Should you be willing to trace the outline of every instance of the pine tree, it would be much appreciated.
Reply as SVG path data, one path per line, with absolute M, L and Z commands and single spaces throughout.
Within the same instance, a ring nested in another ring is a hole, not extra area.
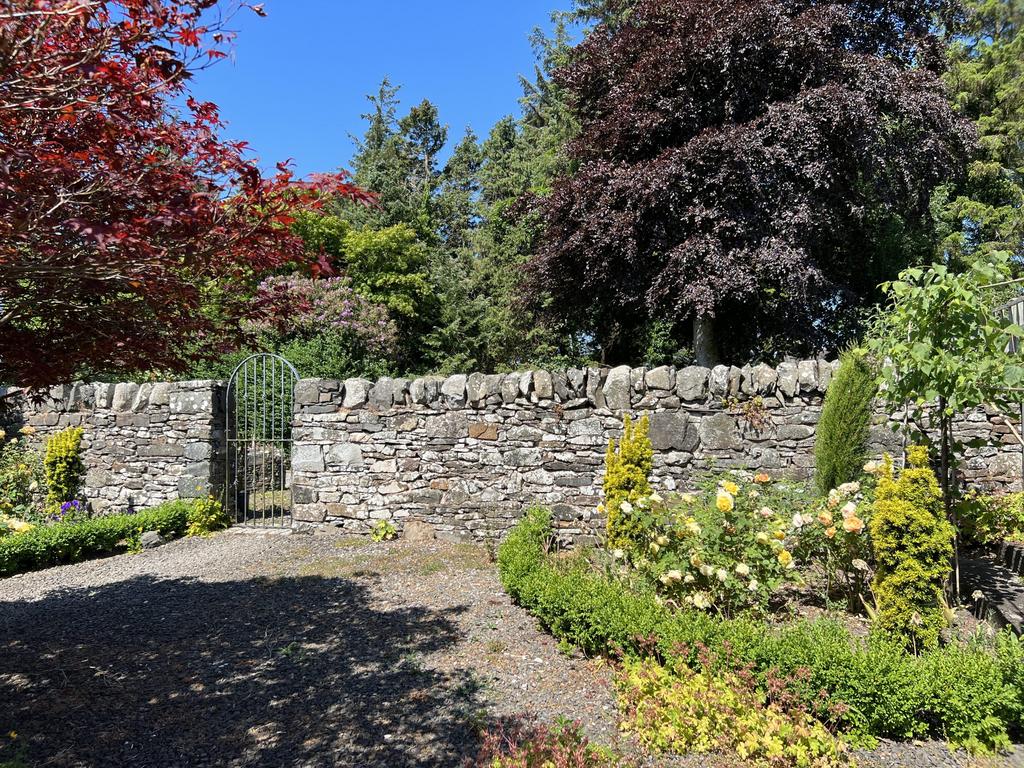
M 946 78 L 956 111 L 974 121 L 979 137 L 978 150 L 969 167 L 967 177 L 962 184 L 944 187 L 936 197 L 942 257 L 954 265 L 967 265 L 993 251 L 1001 251 L 1017 257 L 1024 256 L 1024 0 L 968 0 L 966 23 L 952 33 L 949 52 L 950 68 Z

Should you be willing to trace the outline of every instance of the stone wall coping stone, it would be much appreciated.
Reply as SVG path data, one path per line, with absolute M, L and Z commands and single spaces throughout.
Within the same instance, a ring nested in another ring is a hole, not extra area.
M 542 370 L 534 369 L 498 374 L 467 373 L 399 379 L 384 377 L 374 381 L 357 377 L 343 381 L 304 378 L 296 386 L 296 411 L 314 413 L 365 409 L 381 412 L 400 409 L 481 410 L 504 406 L 543 406 L 564 409 L 593 408 L 610 415 L 631 410 L 652 410 L 658 407 L 679 407 L 679 402 L 710 405 L 725 399 L 750 400 L 758 396 L 767 400 L 766 407 L 823 398 L 839 362 L 820 359 L 787 360 L 774 367 L 763 362 L 744 366 L 718 365 L 711 369 L 699 366 L 613 367 Z

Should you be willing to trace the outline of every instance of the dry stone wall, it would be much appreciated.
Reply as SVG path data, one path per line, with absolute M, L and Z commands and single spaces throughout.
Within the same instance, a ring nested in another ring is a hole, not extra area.
M 405 379 L 302 380 L 296 386 L 291 465 L 294 519 L 303 524 L 332 524 L 362 534 L 383 518 L 401 528 L 408 520 L 424 520 L 446 537 L 479 539 L 501 536 L 532 503 L 552 507 L 565 538 L 586 540 L 604 527 L 597 514 L 607 441 L 620 435 L 624 413 L 649 414 L 654 456 L 653 484 L 662 491 L 687 490 L 701 473 L 711 469 L 742 468 L 801 478 L 813 474 L 813 444 L 824 395 L 838 366 L 834 361 L 806 360 L 776 366 L 580 369 Z M 78 384 L 53 388 L 40 403 L 21 398 L 6 427 L 32 426 L 36 442 L 68 426 L 84 427 L 87 496 L 99 514 L 146 507 L 171 499 L 221 493 L 224 480 L 224 383 L 195 381 L 151 384 Z M 959 437 L 988 443 L 967 455 L 965 481 L 984 490 L 1020 489 L 1021 451 L 1010 429 L 997 414 L 978 411 L 956 424 Z M 902 440 L 889 424 L 902 415 L 877 412 L 869 452 L 900 454 Z
M 295 519 L 309 523 L 329 523 L 361 533 L 383 518 L 401 526 L 407 519 L 423 520 L 448 537 L 497 537 L 507 530 L 532 503 L 552 507 L 565 538 L 589 539 L 604 525 L 597 515 L 605 450 L 610 438 L 620 436 L 623 413 L 650 415 L 650 436 L 655 450 L 653 484 L 664 492 L 688 488 L 701 472 L 714 468 L 748 468 L 779 476 L 808 477 L 813 473 L 813 442 L 824 394 L 839 363 L 809 359 L 777 366 L 583 369 L 406 379 L 303 380 L 297 385 L 293 459 Z M 990 488 L 1020 483 L 1020 446 L 990 446 L 970 457 L 970 481 Z M 871 453 L 899 452 L 902 446 L 885 413 L 879 413 L 871 433 Z M 966 422 L 967 433 L 1004 436 L 1009 430 L 993 423 L 988 414 L 977 413 Z
M 224 476 L 223 456 L 220 447 L 223 441 L 223 386 L 217 381 L 193 381 L 189 382 L 142 384 L 78 384 L 54 387 L 37 403 L 22 396 L 8 417 L 7 430 L 30 426 L 31 440 L 41 444 L 49 434 L 77 425 L 83 428 L 84 460 L 87 468 L 85 493 L 95 512 L 101 514 L 146 508 L 168 500 L 221 494 Z

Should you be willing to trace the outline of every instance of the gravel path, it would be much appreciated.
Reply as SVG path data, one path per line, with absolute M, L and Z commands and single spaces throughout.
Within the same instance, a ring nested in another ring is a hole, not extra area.
M 0 734 L 17 731 L 17 739 L 0 736 L 0 764 L 20 748 L 26 766 L 173 766 L 364 767 L 457 766 L 476 749 L 479 725 L 529 711 L 545 722 L 566 714 L 580 721 L 591 739 L 630 752 L 619 740 L 609 670 L 600 662 L 567 655 L 504 595 L 483 549 L 466 545 L 369 544 L 326 534 L 295 536 L 231 532 L 209 539 L 185 539 L 147 552 L 57 568 L 0 581 Z M 967 762 L 941 745 L 887 745 L 864 761 L 879 766 L 961 766 Z M 732 761 L 682 758 L 644 765 L 734 765 Z M 1024 765 L 1019 757 L 993 763 Z

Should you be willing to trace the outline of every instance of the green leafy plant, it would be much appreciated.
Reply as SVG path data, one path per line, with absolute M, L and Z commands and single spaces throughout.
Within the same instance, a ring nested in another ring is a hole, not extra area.
M 842 354 L 840 367 L 827 390 L 815 437 L 815 481 L 820 492 L 825 495 L 832 489 L 857 479 L 866 457 L 866 443 L 871 422 L 874 399 L 878 392 L 877 377 L 863 350 L 855 349 Z
M 45 516 L 41 490 L 46 486 L 40 454 L 23 439 L 14 438 L 6 442 L 0 436 L 0 516 L 31 523 L 43 523 Z
M 231 522 L 220 501 L 211 497 L 194 500 L 189 511 L 187 536 L 207 536 L 217 531 L 222 530 L 230 526 Z
M 954 528 L 945 518 L 942 507 L 942 496 L 935 475 L 929 467 L 927 448 L 916 445 L 907 451 L 908 467 L 895 478 L 888 460 L 879 479 L 870 527 L 876 561 L 876 570 L 873 587 L 878 609 L 877 622 L 882 629 L 903 638 L 917 650 L 937 647 L 940 631 L 946 623 L 943 607 L 943 591 L 952 568 Z
M 371 531 L 371 539 L 376 542 L 390 541 L 396 537 L 397 531 L 394 525 L 389 520 L 379 520 L 374 526 Z
M 653 465 L 653 448 L 648 437 L 649 421 L 645 414 L 635 426 L 628 414 L 624 420 L 623 435 L 617 445 L 610 439 L 606 455 L 603 485 L 603 509 L 607 517 L 607 545 L 611 548 L 632 548 L 643 542 L 643 528 L 634 511 L 634 505 L 642 498 L 649 497 L 651 490 L 648 478 Z
M 764 694 L 752 689 L 735 674 L 716 674 L 708 670 L 694 671 L 681 662 L 666 666 L 649 659 L 625 662 L 615 682 L 624 716 L 622 727 L 635 733 L 643 745 L 655 751 L 668 751 L 680 754 L 722 752 L 733 753 L 752 766 L 812 766 L 823 768 L 851 764 L 847 747 L 820 723 L 802 711 L 787 712 L 767 701 Z
M 956 514 L 965 540 L 981 545 L 994 544 L 1006 541 L 1024 542 L 1024 493 L 1019 492 L 1000 495 L 984 495 L 971 490 L 959 502 Z
M 956 472 L 963 446 L 953 437 L 953 418 L 967 409 L 986 404 L 998 409 L 1008 409 L 1016 395 L 1012 390 L 1024 381 L 1024 368 L 1005 351 L 1011 339 L 1024 337 L 1024 331 L 999 314 L 990 288 L 1011 278 L 1007 253 L 993 252 L 960 274 L 941 264 L 904 270 L 898 280 L 882 284 L 890 303 L 888 309 L 876 316 L 867 346 L 874 359 L 880 362 L 883 386 L 879 392 L 889 407 L 902 408 L 909 404 L 917 407 L 908 423 L 916 439 L 930 439 L 927 420 L 938 429 L 939 478 L 947 514 L 951 513 L 957 497 Z
M 66 502 L 77 499 L 80 495 L 85 472 L 85 467 L 82 458 L 82 444 L 83 430 L 79 427 L 70 427 L 48 438 L 46 442 L 43 463 L 47 490 L 46 503 L 48 511 L 56 511 Z

